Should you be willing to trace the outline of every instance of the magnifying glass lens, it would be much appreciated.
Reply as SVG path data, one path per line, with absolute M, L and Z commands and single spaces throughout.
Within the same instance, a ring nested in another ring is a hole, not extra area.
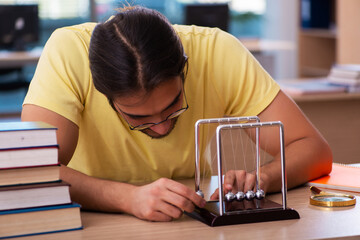
M 314 200 L 326 202 L 341 202 L 354 200 L 352 198 L 340 196 L 317 196 L 313 198 L 315 199 Z
M 311 185 L 310 189 L 312 192 L 316 194 L 316 195 L 310 197 L 310 203 L 311 205 L 327 207 L 342 207 L 351 206 L 356 204 L 356 197 L 352 195 L 340 194 L 333 193 L 335 194 L 325 192 Z

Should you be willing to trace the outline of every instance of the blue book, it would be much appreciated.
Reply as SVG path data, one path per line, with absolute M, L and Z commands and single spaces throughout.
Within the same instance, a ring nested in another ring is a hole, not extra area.
M 15 210 L 0 211 L 0 239 L 15 237 L 43 234 L 67 231 L 83 229 L 80 213 L 80 205 L 76 203 L 72 203 L 70 204 L 44 207 L 30 208 Z

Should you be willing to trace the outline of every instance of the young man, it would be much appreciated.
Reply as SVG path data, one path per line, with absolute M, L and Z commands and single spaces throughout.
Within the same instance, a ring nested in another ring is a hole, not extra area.
M 183 211 L 193 211 L 195 206 L 204 207 L 205 201 L 195 191 L 171 179 L 194 178 L 194 124 L 198 119 L 228 116 L 259 116 L 262 121 L 281 121 L 285 127 L 285 146 L 289 187 L 294 187 L 316 177 L 329 173 L 331 169 L 332 155 L 327 143 L 294 103 L 280 90 L 278 86 L 244 47 L 232 36 L 217 29 L 177 25 L 173 26 L 158 12 L 140 7 L 127 8 L 103 24 L 88 23 L 60 29 L 54 32 L 45 47 L 24 103 L 22 117 L 23 121 L 44 121 L 58 127 L 59 159 L 62 164 L 61 177 L 72 185 L 71 192 L 73 200 L 81 203 L 84 208 L 112 212 L 126 212 L 142 219 L 157 221 L 167 221 L 181 216 Z M 272 138 L 279 135 L 270 133 L 261 134 L 262 139 L 270 144 L 270 152 L 275 156 L 273 162 L 262 167 L 261 186 L 267 192 L 279 191 L 281 179 L 277 146 Z M 254 176 L 240 171 L 233 171 L 225 177 L 225 189 L 230 191 L 236 188 L 246 191 L 254 187 Z M 142 186 L 135 186 L 136 182 L 152 182 Z

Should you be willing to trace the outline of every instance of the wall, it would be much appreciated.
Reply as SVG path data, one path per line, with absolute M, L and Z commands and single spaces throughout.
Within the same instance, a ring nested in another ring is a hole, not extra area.
M 298 1 L 294 0 L 268 0 L 266 7 L 265 19 L 264 24 L 264 38 L 268 39 L 286 41 L 290 41 L 294 43 L 294 46 L 297 46 L 298 9 Z M 297 78 L 297 53 L 296 49 L 292 50 L 281 51 L 274 53 L 275 57 L 275 63 L 274 78 L 276 79 Z

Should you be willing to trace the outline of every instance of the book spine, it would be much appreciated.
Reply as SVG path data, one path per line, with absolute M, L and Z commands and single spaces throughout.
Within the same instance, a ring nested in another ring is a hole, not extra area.
M 28 234 L 14 235 L 2 237 L 0 237 L 0 239 L 4 239 L 13 238 L 22 237 L 31 236 L 47 234 L 53 233 L 64 232 L 70 231 L 81 230 L 83 229 L 83 226 L 80 227 L 67 229 L 62 230 L 50 231 L 34 233 Z
M 39 168 L 43 167 L 56 166 L 60 166 L 60 165 L 59 161 L 58 163 L 50 164 L 39 165 L 33 166 L 26 166 L 12 167 L 4 168 L 0 168 L 0 173 L 1 175 L 1 171 L 4 170 L 8 170 L 23 169 Z
M 43 146 L 35 146 L 21 147 L 5 148 L 0 148 L 0 154 L 1 152 L 10 151 L 14 151 L 25 150 L 40 149 L 57 148 L 59 148 L 59 145 L 47 145 Z
M 15 131 L 30 131 L 37 130 L 35 131 L 48 130 L 57 130 L 57 128 L 51 125 L 44 122 L 32 122 L 23 121 L 19 122 L 4 122 L 0 123 L 0 132 Z
M 4 210 L 0 211 L 0 215 L 4 215 L 22 213 L 26 212 L 43 211 L 52 210 L 56 209 L 71 208 L 77 208 L 75 207 L 81 208 L 81 205 L 75 202 L 71 202 L 73 203 L 58 205 L 54 205 L 38 207 L 26 208 L 22 209 L 8 210 Z

